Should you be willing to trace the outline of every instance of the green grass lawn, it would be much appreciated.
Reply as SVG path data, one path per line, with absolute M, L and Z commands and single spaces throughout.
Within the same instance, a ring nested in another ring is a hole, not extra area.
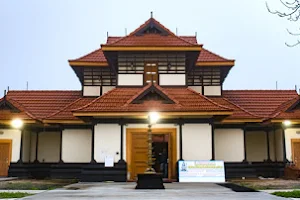
M 0 192 L 0 199 L 13 198 L 21 198 L 32 195 L 32 194 L 20 192 L 13 192 L 15 193 L 7 192 Z
M 295 191 L 285 192 L 277 192 L 271 193 L 274 195 L 282 197 L 291 198 L 300 198 L 300 190 L 293 190 Z

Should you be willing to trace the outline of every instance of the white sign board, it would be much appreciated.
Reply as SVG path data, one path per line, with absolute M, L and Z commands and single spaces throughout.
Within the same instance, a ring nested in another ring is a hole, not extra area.
M 114 167 L 114 157 L 112 156 L 107 155 L 106 157 L 105 155 L 105 167 Z
M 224 161 L 179 161 L 178 165 L 179 173 L 179 182 L 225 182 L 225 174 Z

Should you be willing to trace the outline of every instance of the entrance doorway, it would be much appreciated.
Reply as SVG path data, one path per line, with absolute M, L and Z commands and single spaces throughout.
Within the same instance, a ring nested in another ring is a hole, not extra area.
M 3 176 L 8 176 L 8 170 L 11 158 L 11 147 L 12 141 L 10 140 L 0 140 L 0 177 Z
M 293 161 L 296 167 L 300 169 L 300 139 L 292 139 L 292 155 Z
M 177 146 L 176 139 L 176 129 L 170 128 L 172 129 L 152 129 L 153 138 L 152 148 L 153 146 L 152 154 L 154 157 L 154 163 L 153 167 L 156 172 L 163 174 L 165 178 L 172 179 L 176 179 Z M 147 144 L 148 134 L 147 129 L 136 129 L 128 128 L 126 132 L 126 158 L 128 165 L 128 172 L 130 175 L 129 180 L 136 180 L 137 174 L 144 173 L 147 167 L 148 155 L 148 142 Z M 165 165 L 160 165 L 163 163 Z
M 161 173 L 163 176 L 163 178 L 168 178 L 168 174 L 169 170 L 168 168 L 169 154 L 168 148 L 169 144 L 167 143 L 169 143 L 168 138 L 169 140 L 169 135 L 167 134 L 154 134 L 152 138 L 152 148 L 153 146 L 152 154 L 155 160 L 154 163 L 153 167 L 157 173 Z

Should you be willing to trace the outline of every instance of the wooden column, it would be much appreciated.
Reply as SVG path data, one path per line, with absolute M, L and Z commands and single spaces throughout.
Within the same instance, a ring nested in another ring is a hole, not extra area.
M 62 147 L 63 143 L 62 145 L 63 140 L 62 142 L 63 133 L 63 129 L 64 130 L 62 126 L 60 129 L 60 149 L 59 154 L 60 152 L 59 157 L 59 163 L 63 163 L 62 156 Z
M 94 153 L 95 139 L 95 124 L 93 123 L 91 128 L 92 132 L 92 137 L 91 152 L 91 163 L 96 163 L 96 160 L 94 158 Z
M 20 146 L 19 159 L 17 163 L 22 164 L 23 162 L 23 141 L 24 133 L 24 129 L 21 130 Z
M 211 138 L 212 142 L 211 140 L 212 144 L 212 159 L 210 160 L 215 160 L 215 151 L 214 136 L 214 128 L 215 130 L 214 123 L 212 122 L 210 123 L 211 127 Z
M 179 160 L 183 160 L 183 148 L 182 133 L 182 128 L 183 122 L 180 120 L 178 124 L 179 126 Z
M 270 162 L 271 161 L 270 156 L 270 149 L 269 134 L 269 130 L 267 130 L 265 131 L 266 135 L 267 147 L 267 161 Z
M 123 131 L 124 127 L 124 122 L 121 120 L 119 124 L 120 126 L 120 160 L 117 162 L 121 163 L 125 163 L 125 161 L 123 157 L 124 154 L 123 149 L 123 145 L 124 137 L 123 133 L 124 135 Z
M 35 149 L 35 159 L 34 163 L 38 163 L 39 162 L 38 159 L 38 153 L 39 139 L 39 132 L 36 132 L 36 136 Z
M 244 149 L 244 158 L 243 162 L 248 162 L 247 159 L 247 146 L 246 142 L 247 144 L 246 139 L 247 139 L 246 132 L 246 127 L 244 127 L 243 130 L 243 135 Z
M 283 149 L 283 162 L 288 162 L 287 158 L 286 157 L 286 150 L 285 135 L 285 130 L 286 129 L 282 128 L 282 139 L 283 145 L 282 143 Z

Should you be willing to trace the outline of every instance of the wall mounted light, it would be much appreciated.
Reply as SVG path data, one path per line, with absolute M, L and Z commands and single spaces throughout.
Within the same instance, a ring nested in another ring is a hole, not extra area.
M 286 126 L 290 126 L 291 125 L 291 121 L 289 120 L 284 120 L 282 123 Z
M 23 125 L 23 121 L 21 119 L 17 118 L 15 120 L 14 118 L 11 122 L 11 126 L 14 128 L 18 129 L 22 127 Z

